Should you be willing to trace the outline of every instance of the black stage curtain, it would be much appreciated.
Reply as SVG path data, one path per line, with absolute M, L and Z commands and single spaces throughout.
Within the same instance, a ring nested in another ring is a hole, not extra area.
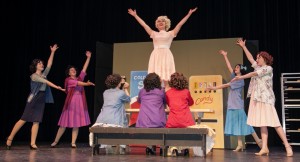
M 87 71 L 87 79 L 95 81 L 96 42 L 110 43 L 152 41 L 142 27 L 138 24 L 134 18 L 127 13 L 127 8 L 134 8 L 150 27 L 154 29 L 154 22 L 158 15 L 167 15 L 171 20 L 172 29 L 187 13 L 190 8 L 198 7 L 198 9 L 190 18 L 182 28 L 175 40 L 209 39 L 239 37 L 249 40 L 259 40 L 259 50 L 266 50 L 274 56 L 274 89 L 276 97 L 276 108 L 281 119 L 280 73 L 296 72 L 300 71 L 299 61 L 295 58 L 299 53 L 300 28 L 299 24 L 300 12 L 300 1 L 296 0 L 215 0 L 106 0 L 46 0 L 42 1 L 38 0 L 21 1 L 13 0 L 4 0 L 0 1 L 1 33 L 2 81 L 1 100 L 2 106 L 0 116 L 1 127 L 0 140 L 4 140 L 9 134 L 15 123 L 22 115 L 29 90 L 29 64 L 35 58 L 40 58 L 46 61 L 50 53 L 49 46 L 55 43 L 59 45 L 48 79 L 53 82 L 62 86 L 65 78 L 64 71 L 68 64 L 74 65 L 81 69 L 85 60 L 85 50 L 91 50 L 93 54 L 92 59 Z M 65 94 L 53 89 L 55 104 L 46 104 L 43 123 L 41 123 L 37 141 L 53 141 L 57 130 L 57 125 L 65 98 Z M 96 94 L 104 92 L 98 92 L 92 87 L 86 87 L 87 100 L 92 124 L 95 120 L 94 109 L 100 109 L 100 107 L 93 107 Z M 26 124 L 18 133 L 14 140 L 18 141 L 29 141 L 31 124 Z M 78 141 L 88 142 L 88 126 L 80 129 Z M 270 140 L 280 146 L 280 140 L 274 129 L 270 129 Z M 67 131 L 61 140 L 71 142 L 71 131 Z

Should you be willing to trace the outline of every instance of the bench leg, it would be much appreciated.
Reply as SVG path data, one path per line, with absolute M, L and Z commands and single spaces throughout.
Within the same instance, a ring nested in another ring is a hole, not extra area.
M 162 155 L 163 157 L 167 157 L 168 150 L 168 146 L 163 146 L 162 149 Z
M 96 155 L 96 152 L 99 156 L 100 152 L 100 148 L 99 150 L 100 144 L 97 144 L 92 147 L 93 151 L 93 155 Z

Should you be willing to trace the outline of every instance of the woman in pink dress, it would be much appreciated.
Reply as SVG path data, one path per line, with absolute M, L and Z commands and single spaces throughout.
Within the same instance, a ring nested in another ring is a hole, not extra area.
M 173 56 L 170 50 L 170 48 L 173 38 L 176 37 L 183 24 L 187 21 L 191 14 L 197 10 L 197 8 L 193 8 L 195 9 L 190 9 L 188 13 L 176 26 L 173 30 L 169 31 L 171 23 L 170 19 L 166 16 L 159 16 L 155 22 L 155 25 L 158 30 L 158 32 L 151 29 L 137 14 L 136 10 L 128 9 L 128 13 L 134 17 L 150 36 L 153 40 L 154 49 L 153 50 L 150 57 L 148 67 L 148 73 L 152 73 L 154 72 L 159 75 L 162 80 L 164 81 L 164 85 L 167 85 L 167 81 L 170 79 L 170 75 L 174 73 L 175 71 L 175 65 Z
M 293 156 L 293 151 L 287 140 L 286 134 L 284 132 L 279 120 L 275 107 L 275 96 L 273 90 L 273 69 L 271 66 L 273 62 L 273 58 L 268 52 L 262 51 L 258 53 L 255 61 L 252 55 L 247 48 L 245 44 L 246 40 L 238 39 L 237 44 L 242 48 L 246 55 L 246 56 L 251 63 L 254 71 L 244 75 L 240 76 L 236 76 L 232 81 L 234 81 L 242 79 L 251 78 L 250 85 L 249 85 L 247 97 L 250 97 L 250 102 L 249 106 L 247 124 L 254 127 L 260 127 L 261 134 L 262 140 L 262 146 L 260 152 L 254 154 L 260 156 L 265 155 L 269 155 L 268 142 L 268 127 L 273 127 L 276 131 L 285 146 L 286 152 L 286 156 Z
M 56 137 L 54 141 L 51 145 L 51 147 L 55 147 L 58 143 L 66 128 L 72 128 L 72 138 L 71 147 L 76 149 L 76 142 L 79 130 L 79 127 L 86 126 L 90 124 L 90 120 L 87 106 L 85 93 L 84 86 L 95 86 L 93 82 L 87 81 L 88 82 L 83 82 L 86 75 L 86 70 L 89 64 L 91 56 L 91 52 L 86 50 L 86 60 L 82 70 L 79 76 L 77 78 L 77 72 L 75 67 L 69 66 L 66 71 L 66 75 L 68 76 L 65 80 L 65 87 L 67 95 L 63 109 L 60 119 L 58 123 L 59 127 Z

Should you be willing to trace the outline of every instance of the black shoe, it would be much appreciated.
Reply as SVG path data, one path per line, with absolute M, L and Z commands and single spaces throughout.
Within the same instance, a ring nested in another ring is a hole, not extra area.
M 146 154 L 149 155 L 155 155 L 155 152 L 151 149 L 147 147 L 146 150 Z
M 176 156 L 176 158 L 179 154 L 177 149 L 174 149 L 172 152 L 172 156 Z
M 7 139 L 6 144 L 6 149 L 9 150 L 11 149 L 11 145 L 9 145 L 8 146 L 7 141 L 11 141 L 12 144 L 12 140 L 11 140 L 7 138 L 6 141 Z
M 189 156 L 189 149 L 184 149 L 184 154 L 182 155 L 186 156 Z
M 36 144 L 32 144 L 31 146 L 30 144 L 30 149 L 33 150 L 38 150 L 38 146 L 37 148 Z

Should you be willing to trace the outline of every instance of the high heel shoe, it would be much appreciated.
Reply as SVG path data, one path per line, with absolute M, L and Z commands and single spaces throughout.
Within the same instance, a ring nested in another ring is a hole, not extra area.
M 32 144 L 29 146 L 31 150 L 38 150 L 38 146 L 37 148 L 36 144 Z
M 51 148 L 55 148 L 58 144 L 59 146 L 59 142 L 54 141 L 51 145 Z
M 242 152 L 243 150 L 243 146 L 238 145 L 235 150 L 232 151 L 238 152 Z
M 11 139 L 7 138 L 6 145 L 6 149 L 9 150 L 11 149 L 11 145 L 12 141 Z M 9 141 L 9 142 L 8 143 L 8 141 Z M 11 144 L 8 144 L 9 143 Z
M 189 156 L 189 149 L 184 149 L 183 157 L 184 156 Z
M 155 155 L 155 152 L 151 149 L 148 147 L 146 149 L 146 154 L 149 155 Z
M 290 146 L 285 147 L 286 149 L 287 155 L 285 156 L 289 157 L 293 156 L 293 154 L 292 147 Z
M 261 149 L 260 152 L 256 153 L 255 154 L 255 155 L 260 156 L 266 155 L 267 157 L 269 154 L 269 150 L 267 149 L 265 150 Z
M 176 158 L 179 154 L 177 149 L 173 149 L 172 154 L 172 156 L 176 156 Z

